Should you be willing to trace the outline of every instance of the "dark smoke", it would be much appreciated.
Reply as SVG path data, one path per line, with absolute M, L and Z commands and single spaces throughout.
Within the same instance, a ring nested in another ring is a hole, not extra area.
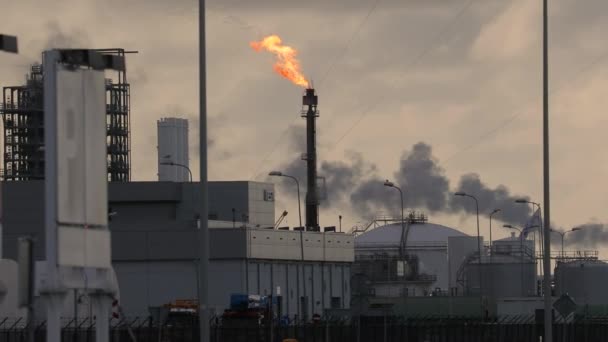
M 566 234 L 564 240 L 564 244 L 567 246 L 577 247 L 575 246 L 584 247 L 596 247 L 608 243 L 608 227 L 606 224 L 596 223 L 589 223 L 578 226 L 581 230 L 573 232 Z
M 459 184 L 454 192 L 464 192 L 472 195 L 476 197 L 479 203 L 479 209 L 480 215 L 487 215 L 496 208 L 500 208 L 502 211 L 495 216 L 502 221 L 511 224 L 522 227 L 532 213 L 529 205 L 515 203 L 515 199 L 526 198 L 525 196 L 512 196 L 506 186 L 500 185 L 493 189 L 482 183 L 478 174 L 467 174 L 461 177 Z M 455 196 L 450 196 L 450 207 L 452 211 L 463 211 L 470 214 L 476 214 L 475 202 L 472 199 Z
M 404 192 L 404 201 L 406 207 L 420 207 L 425 208 L 432 212 L 441 211 L 446 207 L 447 203 L 446 195 L 449 191 L 449 181 L 445 175 L 443 170 L 438 164 L 437 159 L 433 157 L 431 145 L 420 142 L 413 146 L 412 151 L 403 153 L 401 159 L 399 171 L 395 173 L 395 179 Z
M 349 194 L 363 178 L 371 173 L 375 170 L 375 166 L 367 164 L 359 153 L 351 152 L 347 154 L 347 161 L 324 161 L 319 164 L 318 176 L 325 178 L 325 190 L 327 197 L 321 200 L 320 205 L 324 207 L 335 206 L 344 200 L 345 196 Z M 292 176 L 298 179 L 300 186 L 301 196 L 302 202 L 305 197 L 307 183 L 306 162 L 300 158 L 299 153 L 291 162 L 283 165 L 277 169 L 284 174 Z M 269 179 L 269 181 L 274 181 L 279 183 L 283 191 L 293 197 L 296 196 L 297 189 L 292 179 L 282 177 L 280 180 L 276 179 Z M 322 185 L 322 180 L 319 179 L 317 184 Z
M 503 211 L 495 218 L 507 223 L 522 226 L 532 214 L 529 206 L 515 203 L 516 199 L 526 197 L 512 195 L 506 186 L 502 185 L 492 188 L 482 182 L 477 174 L 469 174 L 462 176 L 456 189 L 451 191 L 449 181 L 438 161 L 433 155 L 431 146 L 423 142 L 419 142 L 402 154 L 398 169 L 389 179 L 402 189 L 405 209 L 421 209 L 432 212 L 463 212 L 475 215 L 475 203 L 470 199 L 453 196 L 454 192 L 461 191 L 474 195 L 478 199 L 480 216 L 486 216 L 497 207 Z M 322 204 L 333 206 L 348 197 L 351 206 L 359 216 L 369 218 L 381 211 L 387 211 L 394 215 L 400 213 L 400 200 L 398 191 L 383 186 L 385 179 L 376 175 L 375 167 L 365 162 L 360 154 L 351 153 L 347 161 L 325 161 L 320 163 L 319 176 L 326 177 L 328 201 Z M 299 156 L 278 170 L 299 178 L 303 199 L 306 185 L 306 166 Z M 305 148 L 304 143 L 303 129 L 292 127 L 295 138 L 290 145 L 291 149 L 301 151 Z M 290 179 L 281 179 L 283 189 L 291 195 L 295 194 L 295 186 Z
M 447 206 L 447 197 L 449 190 L 449 182 L 440 166 L 432 155 L 432 148 L 427 144 L 421 142 L 414 145 L 412 151 L 406 151 L 402 156 L 399 169 L 394 175 L 393 181 L 403 190 L 404 208 L 424 208 L 432 212 L 443 211 Z M 376 177 L 360 184 L 351 195 L 351 205 L 360 213 L 366 213 L 366 217 L 373 216 L 373 211 L 386 210 L 394 214 L 400 211 L 400 200 L 399 193 L 394 189 L 390 189 L 383 186 L 384 179 Z
M 367 176 L 375 171 L 375 166 L 365 163 L 360 153 L 353 152 L 347 153 L 348 162 L 336 161 L 326 161 L 322 162 L 319 171 L 319 176 L 324 177 L 325 181 L 327 196 L 326 200 L 322 201 L 321 204 L 326 207 L 334 205 L 342 201 L 347 194 L 351 192 L 364 176 Z
M 324 207 L 335 206 L 344 200 L 344 197 L 351 192 L 354 187 L 360 182 L 362 178 L 374 172 L 375 166 L 365 162 L 361 154 L 356 152 L 346 152 L 346 161 L 319 161 L 318 166 L 318 176 L 325 178 L 325 190 L 327 197 L 321 200 L 320 204 Z M 307 179 L 306 162 L 301 158 L 302 154 L 306 152 L 306 128 L 302 125 L 291 125 L 287 130 L 287 135 L 291 138 L 288 143 L 288 149 L 293 155 L 291 161 L 278 167 L 277 170 L 285 174 L 297 178 L 300 184 L 301 199 L 304 200 L 306 191 Z M 288 178 L 283 177 L 280 179 L 273 179 L 269 178 L 268 181 L 279 182 L 283 192 L 293 197 L 296 197 L 297 189 L 293 180 Z M 317 184 L 322 185 L 322 180 L 319 179 Z

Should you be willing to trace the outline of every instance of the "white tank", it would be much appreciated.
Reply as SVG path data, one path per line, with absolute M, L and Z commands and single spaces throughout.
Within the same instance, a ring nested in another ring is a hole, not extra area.
M 157 122 L 158 138 L 158 181 L 186 182 L 190 180 L 189 167 L 188 127 L 188 120 L 177 118 L 163 118 Z

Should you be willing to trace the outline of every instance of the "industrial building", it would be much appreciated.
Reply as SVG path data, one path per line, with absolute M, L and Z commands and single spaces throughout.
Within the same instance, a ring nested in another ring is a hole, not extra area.
M 44 179 L 44 146 L 43 75 L 42 64 L 32 64 L 24 85 L 3 87 L 3 97 L 0 106 L 0 113 L 3 125 L 3 161 L 0 179 L 7 181 L 34 180 Z M 108 181 L 126 182 L 130 180 L 130 86 L 127 80 L 126 71 L 116 71 L 115 77 L 106 79 L 105 89 L 106 93 L 107 151 Z M 124 57 L 127 52 L 123 49 L 97 49 L 102 54 L 118 55 Z
M 281 297 L 282 313 L 309 319 L 314 313 L 323 314 L 326 308 L 348 308 L 350 303 L 350 270 L 354 256 L 353 235 L 330 232 L 315 232 L 275 229 L 274 214 L 274 184 L 247 182 L 209 182 L 210 212 L 210 292 L 211 306 L 218 314 L 228 307 L 231 293 L 270 294 Z M 196 299 L 197 278 L 197 214 L 199 183 L 153 182 L 109 183 L 113 267 L 119 283 L 121 304 L 127 316 L 147 316 L 149 307 L 156 307 L 181 299 Z M 44 259 L 43 200 L 44 183 L 40 181 L 5 182 L 3 195 L 5 206 L 3 241 L 5 258 L 16 259 L 17 237 L 31 234 L 36 240 L 35 256 L 38 261 Z M 86 296 L 79 294 L 83 306 L 78 312 L 87 313 Z
M 177 118 L 161 118 L 157 123 L 157 132 L 158 144 L 157 148 L 158 154 L 158 180 L 163 181 L 184 182 L 191 181 L 192 176 L 190 172 L 189 165 L 188 126 L 188 120 Z

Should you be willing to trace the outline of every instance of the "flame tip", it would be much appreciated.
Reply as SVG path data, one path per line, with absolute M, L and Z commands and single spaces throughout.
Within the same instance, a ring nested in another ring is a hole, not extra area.
M 274 71 L 295 84 L 307 88 L 310 83 L 301 72 L 300 64 L 296 57 L 298 51 L 290 46 L 282 45 L 282 39 L 276 34 L 265 36 L 262 40 L 250 42 L 250 46 L 256 51 L 260 51 L 264 49 L 276 55 L 277 59 L 273 67 Z

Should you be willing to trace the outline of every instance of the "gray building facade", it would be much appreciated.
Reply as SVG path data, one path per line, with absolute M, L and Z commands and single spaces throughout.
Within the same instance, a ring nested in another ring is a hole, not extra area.
M 266 229 L 274 225 L 274 184 L 250 182 L 209 182 L 210 218 L 210 306 L 218 315 L 229 306 L 231 293 L 280 295 L 283 314 L 307 318 L 331 308 L 348 308 L 350 304 L 350 270 L 354 255 L 354 241 L 351 235 L 331 232 L 327 233 Z M 180 299 L 196 299 L 197 275 L 198 217 L 195 212 L 198 205 L 198 183 L 150 182 L 109 183 L 113 266 L 119 282 L 121 304 L 127 316 L 148 316 L 148 308 L 170 303 Z M 32 235 L 36 240 L 35 256 L 37 260 L 44 260 L 44 183 L 40 181 L 6 182 L 2 193 L 4 201 L 4 229 L 2 242 L 5 258 L 16 259 L 16 243 L 19 236 Z M 84 307 L 79 312 L 88 312 Z

